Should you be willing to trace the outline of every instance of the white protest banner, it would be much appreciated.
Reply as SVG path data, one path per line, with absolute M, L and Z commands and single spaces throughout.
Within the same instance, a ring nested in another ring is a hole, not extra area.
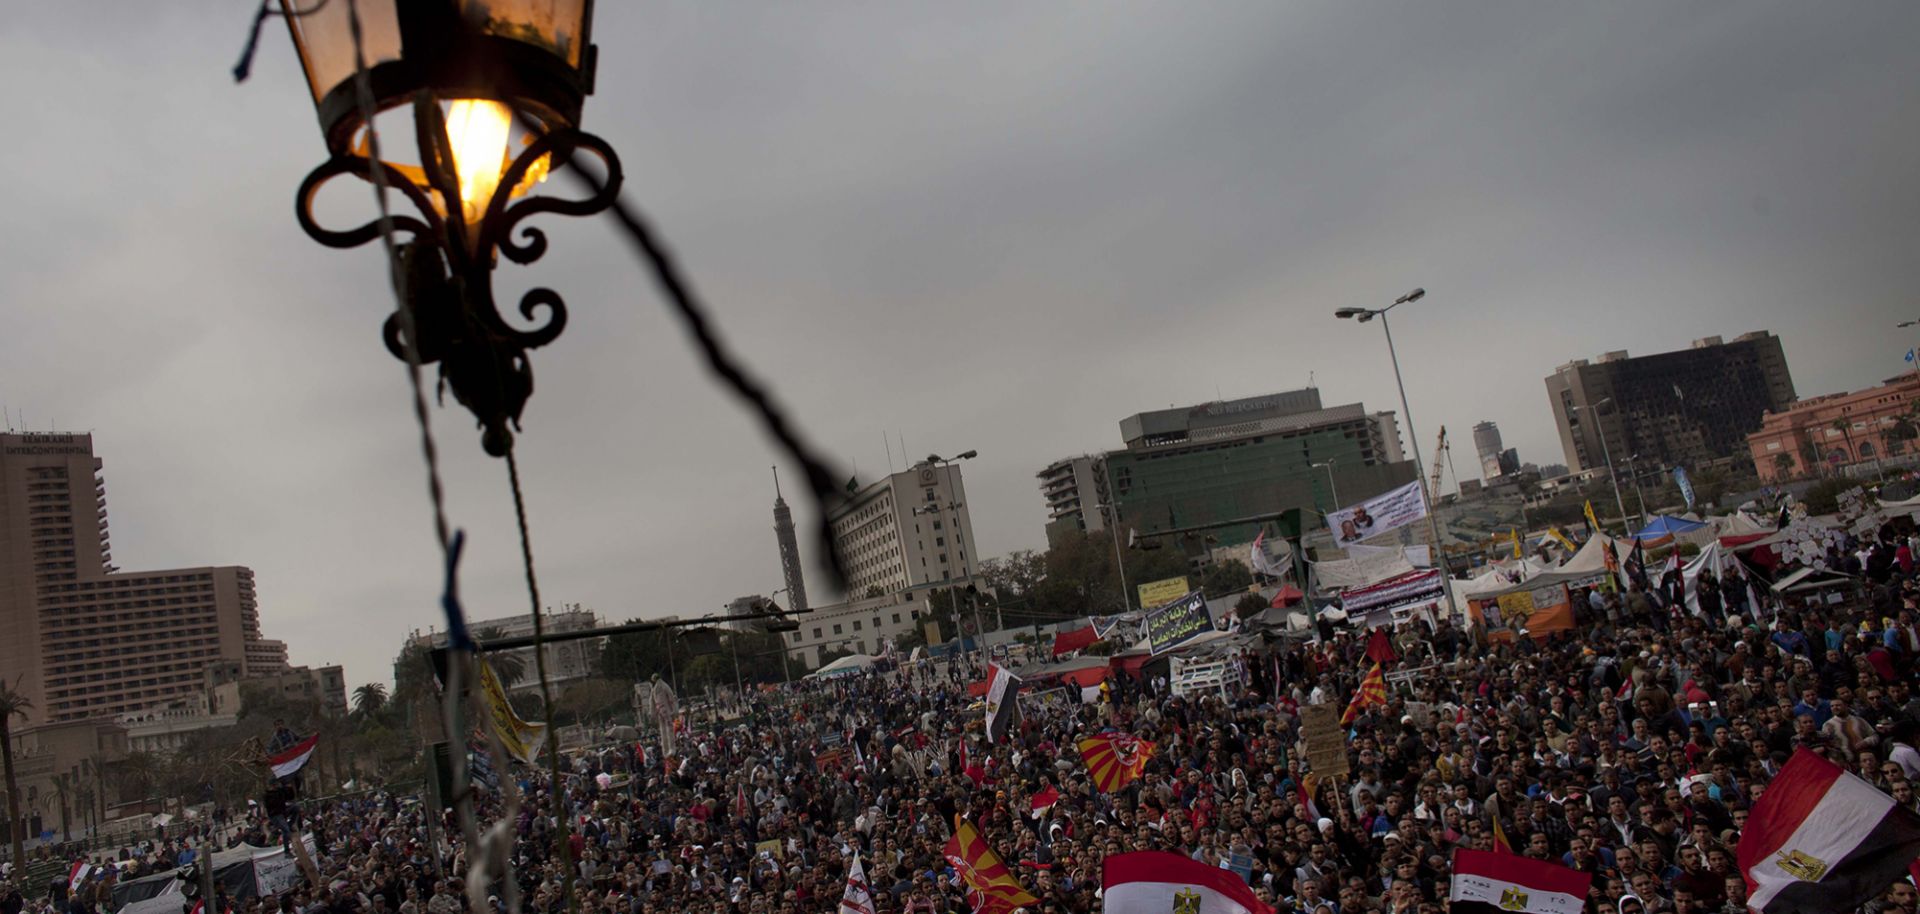
M 1350 507 L 1331 512 L 1327 516 L 1327 522 L 1335 537 L 1335 544 L 1342 548 L 1357 544 L 1372 537 L 1402 528 L 1426 517 L 1427 509 L 1421 491 L 1421 483 L 1417 480 Z

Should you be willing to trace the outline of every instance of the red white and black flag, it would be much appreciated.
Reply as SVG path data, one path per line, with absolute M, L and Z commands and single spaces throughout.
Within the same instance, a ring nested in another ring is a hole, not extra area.
M 1005 668 L 992 662 L 986 696 L 986 735 L 988 744 L 1004 742 L 1019 718 L 1017 697 L 1020 681 Z
M 268 757 L 267 762 L 275 778 L 288 778 L 300 770 L 311 757 L 317 747 L 318 733 Z
M 1909 865 L 1920 855 L 1920 814 L 1899 806 L 1890 796 L 1807 749 L 1799 749 L 1773 780 L 1755 805 L 1737 847 L 1737 861 L 1748 888 L 1750 909 L 1765 914 L 1848 911 L 1873 898 L 1907 873 Z
M 1521 856 L 1464 849 L 1455 851 L 1448 897 L 1450 914 L 1582 914 L 1592 874 Z

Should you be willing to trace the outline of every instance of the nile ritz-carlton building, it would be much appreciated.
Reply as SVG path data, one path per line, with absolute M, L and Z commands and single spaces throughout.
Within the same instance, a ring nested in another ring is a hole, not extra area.
M 261 637 L 252 570 L 226 566 L 127 572 L 112 566 L 102 465 L 87 434 L 0 434 L 0 672 L 33 703 L 27 714 L 29 724 L 119 716 L 194 696 L 203 691 L 203 673 L 211 664 L 237 662 L 248 679 L 287 671 L 287 646 Z

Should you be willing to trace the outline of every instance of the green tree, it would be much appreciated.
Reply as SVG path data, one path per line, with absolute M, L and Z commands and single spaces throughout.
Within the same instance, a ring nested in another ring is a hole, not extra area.
M 388 704 L 388 695 L 384 684 L 377 683 L 367 683 L 355 689 L 353 696 L 354 711 L 364 719 L 371 719 L 380 713 Z
M 25 717 L 32 703 L 17 691 L 18 679 L 12 686 L 0 681 L 0 762 L 4 763 L 4 778 L 6 791 L 12 865 L 16 867 L 24 866 L 23 825 L 19 809 L 19 791 L 14 762 L 12 721 L 15 716 Z
M 1259 614 L 1270 607 L 1268 601 L 1253 593 L 1248 593 L 1237 601 L 1233 608 L 1236 615 L 1243 620 Z
M 1779 453 L 1774 456 L 1773 465 L 1778 477 L 1783 479 L 1790 478 L 1794 475 L 1795 462 L 1793 455 L 1786 453 Z
M 1233 592 L 1246 590 L 1254 583 L 1250 567 L 1237 559 L 1231 559 L 1224 561 L 1216 562 L 1208 567 L 1202 577 L 1202 588 L 1209 596 L 1218 596 Z
M 1841 432 L 1847 445 L 1847 451 L 1845 463 L 1850 464 L 1860 461 L 1859 455 L 1851 435 L 1851 425 L 1849 420 L 1842 418 L 1831 421 L 1830 427 Z
M 152 752 L 135 750 L 113 765 L 111 777 L 120 791 L 122 798 L 145 799 L 149 797 L 162 766 L 161 759 Z

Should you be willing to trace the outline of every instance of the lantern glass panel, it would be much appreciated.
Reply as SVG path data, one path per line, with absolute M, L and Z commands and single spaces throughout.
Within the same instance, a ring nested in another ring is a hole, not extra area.
M 461 8 L 469 23 L 482 33 L 523 42 L 549 50 L 575 69 L 580 68 L 588 0 L 461 0 Z
M 320 3 L 310 0 L 281 0 L 316 103 L 356 73 L 354 47 L 350 26 L 348 4 L 342 0 Z M 362 49 L 368 68 L 401 59 L 401 38 L 394 0 L 356 0 L 362 27 Z

